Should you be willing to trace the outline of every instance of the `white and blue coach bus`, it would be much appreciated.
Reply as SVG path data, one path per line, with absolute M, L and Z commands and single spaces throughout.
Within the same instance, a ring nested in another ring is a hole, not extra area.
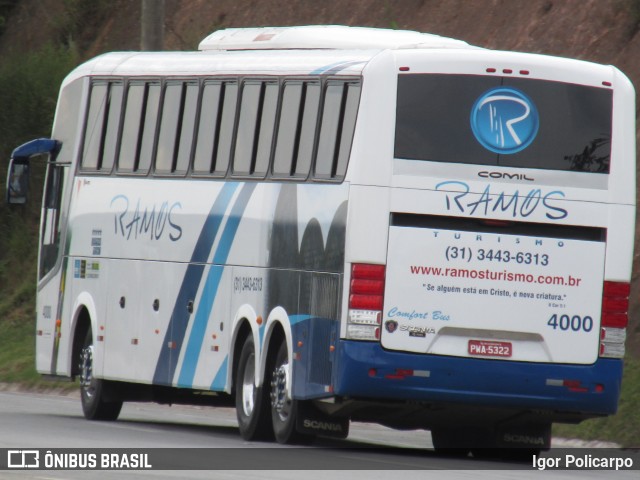
M 436 449 L 516 446 L 533 450 L 548 449 L 552 422 L 575 422 L 616 412 L 621 386 L 635 222 L 635 95 L 629 80 L 614 67 L 548 56 L 487 50 L 431 34 L 333 26 L 219 30 L 201 42 L 199 52 L 113 53 L 100 56 L 74 69 L 62 85 L 51 139 L 38 139 L 14 150 L 7 183 L 9 203 L 25 203 L 30 158 L 43 153 L 48 159 L 40 232 L 36 341 L 37 370 L 44 375 L 80 378 L 83 412 L 89 420 L 115 420 L 124 401 L 235 405 L 241 435 L 246 439 L 274 438 L 281 443 L 305 441 L 316 435 L 347 436 L 349 421 L 375 422 L 399 429 L 430 429 Z

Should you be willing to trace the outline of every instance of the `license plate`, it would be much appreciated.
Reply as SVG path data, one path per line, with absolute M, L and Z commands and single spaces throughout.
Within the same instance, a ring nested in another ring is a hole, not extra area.
M 469 340 L 468 347 L 468 351 L 469 355 L 480 356 L 505 357 L 512 357 L 512 344 L 509 342 L 489 341 L 475 340 Z

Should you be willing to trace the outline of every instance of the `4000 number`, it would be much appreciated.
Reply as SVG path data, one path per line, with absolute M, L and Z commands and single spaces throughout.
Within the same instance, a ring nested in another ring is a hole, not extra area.
M 590 332 L 593 328 L 594 322 L 591 316 L 570 315 L 562 314 L 563 315 L 553 314 L 546 324 L 555 329 L 553 330 L 559 329 L 563 331 L 570 331 L 579 332 L 579 331 Z

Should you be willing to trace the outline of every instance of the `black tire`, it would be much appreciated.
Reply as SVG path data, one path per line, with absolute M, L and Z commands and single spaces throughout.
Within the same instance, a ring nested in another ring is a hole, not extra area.
M 273 426 L 273 432 L 278 443 L 285 444 L 310 444 L 315 438 L 315 436 L 301 433 L 296 430 L 296 420 L 298 413 L 299 400 L 288 399 L 286 394 L 289 382 L 291 381 L 288 374 L 288 367 L 289 361 L 286 343 L 284 340 L 279 347 L 274 366 L 273 372 L 270 376 L 271 418 Z
M 248 335 L 242 347 L 235 376 L 235 402 L 237 419 L 241 437 L 248 441 L 273 439 L 270 414 L 268 409 L 269 401 L 267 389 L 262 387 L 255 387 L 255 348 L 252 335 Z
M 85 418 L 90 420 L 109 421 L 117 420 L 122 407 L 123 401 L 115 400 L 113 394 L 109 400 L 105 400 L 107 391 L 109 390 L 110 384 L 104 380 L 93 377 L 93 342 L 92 331 L 88 330 L 78 360 L 79 361 L 81 400 L 82 407 Z

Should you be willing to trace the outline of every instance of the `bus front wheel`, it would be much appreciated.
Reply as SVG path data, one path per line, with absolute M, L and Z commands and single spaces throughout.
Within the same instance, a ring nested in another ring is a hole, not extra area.
M 94 365 L 94 349 L 92 332 L 90 329 L 86 335 L 83 346 L 80 352 L 79 361 L 81 400 L 82 407 L 85 418 L 92 420 L 100 420 L 111 421 L 117 419 L 121 410 L 123 402 L 121 401 L 112 399 L 106 400 L 106 395 L 109 385 L 107 381 L 96 378 L 93 373 Z

